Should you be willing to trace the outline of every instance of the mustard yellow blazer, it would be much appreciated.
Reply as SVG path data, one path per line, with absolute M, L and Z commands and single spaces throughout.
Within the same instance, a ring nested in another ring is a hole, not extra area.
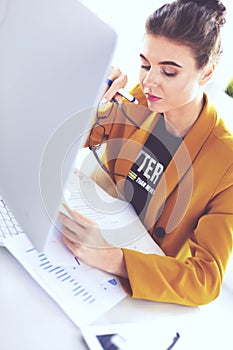
M 152 237 L 167 255 L 146 254 L 128 249 L 123 249 L 128 275 L 128 280 L 121 279 L 122 285 L 133 298 L 138 298 L 194 306 L 209 303 L 219 295 L 224 275 L 233 248 L 233 137 L 228 130 L 205 94 L 204 95 L 206 102 L 202 113 L 184 139 L 165 171 L 151 199 L 145 216 L 144 225 Z M 131 110 L 127 111 L 127 102 L 122 104 L 126 110 L 140 127 L 136 128 L 123 117 L 114 112 L 106 124 L 106 133 L 108 137 L 106 151 L 104 158 L 109 169 L 115 172 L 127 175 L 136 157 L 158 119 L 157 115 L 142 107 L 146 112 L 138 113 L 141 107 L 129 105 Z M 138 84 L 131 92 L 139 101 L 140 105 L 146 106 L 146 100 Z M 119 177 L 112 177 L 122 192 L 124 180 Z M 133 107 L 136 113 L 131 113 Z

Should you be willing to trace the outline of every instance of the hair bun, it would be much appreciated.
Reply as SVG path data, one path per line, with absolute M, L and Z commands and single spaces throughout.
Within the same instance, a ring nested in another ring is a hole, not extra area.
M 193 3 L 194 3 L 201 7 L 211 10 L 216 13 L 216 19 L 219 25 L 223 25 L 224 24 L 226 20 L 225 18 L 226 12 L 226 8 L 223 3 L 219 0 L 179 0 L 177 1 L 184 4 Z

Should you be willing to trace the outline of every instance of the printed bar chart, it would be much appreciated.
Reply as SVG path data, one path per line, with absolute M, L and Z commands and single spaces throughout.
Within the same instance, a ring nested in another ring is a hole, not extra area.
M 60 238 L 55 236 L 51 242 L 49 242 L 46 252 L 38 253 L 32 246 L 25 235 L 23 234 L 6 242 L 8 249 L 19 261 L 24 267 L 41 286 L 59 305 L 72 320 L 79 326 L 85 325 L 91 323 L 122 300 L 126 295 L 122 288 L 118 279 L 112 275 L 91 267 L 81 262 L 78 263 L 74 257 L 69 251 L 65 250 Z

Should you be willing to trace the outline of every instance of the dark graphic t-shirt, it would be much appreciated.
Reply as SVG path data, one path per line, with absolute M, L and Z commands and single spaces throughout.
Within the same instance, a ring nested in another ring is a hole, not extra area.
M 146 210 L 150 200 L 161 177 L 175 152 L 182 141 L 182 138 L 176 137 L 166 131 L 163 115 L 161 116 L 154 129 L 141 150 L 128 174 L 125 184 L 124 191 L 126 200 L 132 204 L 140 218 L 143 220 Z

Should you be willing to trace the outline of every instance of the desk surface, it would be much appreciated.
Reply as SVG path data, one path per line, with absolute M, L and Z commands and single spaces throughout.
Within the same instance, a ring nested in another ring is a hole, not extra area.
M 4 248 L 0 248 L 0 320 L 1 348 L 5 350 L 13 350 L 17 346 L 18 349 L 29 350 L 42 350 L 42 344 L 44 349 L 60 349 L 64 350 L 64 344 L 66 350 L 78 350 L 87 349 L 82 340 L 79 329 L 64 313 L 60 308 L 32 278 L 9 252 Z M 194 312 L 193 308 L 183 307 L 175 305 L 164 305 L 157 303 L 127 299 L 111 310 L 97 321 L 96 324 L 117 323 L 141 320 L 147 321 L 158 318 L 161 314 L 166 315 L 172 315 L 187 314 Z
M 56 349 L 57 350 L 85 350 L 87 349 L 82 339 L 79 328 L 68 318 L 60 308 L 32 278 L 17 261 L 6 249 L 1 247 L 0 252 L 0 324 L 1 348 L 5 350 L 12 350 L 16 348 L 26 350 Z M 192 316 L 200 313 L 200 309 L 168 304 L 157 303 L 127 298 L 99 319 L 95 324 L 97 325 L 114 323 L 137 322 L 154 322 L 158 324 L 159 319 L 164 318 L 173 322 L 183 318 L 191 320 Z M 224 314 L 224 320 L 232 325 L 233 316 L 232 312 L 231 316 Z M 214 315 L 217 308 L 213 309 Z M 182 349 L 177 346 L 177 350 Z

